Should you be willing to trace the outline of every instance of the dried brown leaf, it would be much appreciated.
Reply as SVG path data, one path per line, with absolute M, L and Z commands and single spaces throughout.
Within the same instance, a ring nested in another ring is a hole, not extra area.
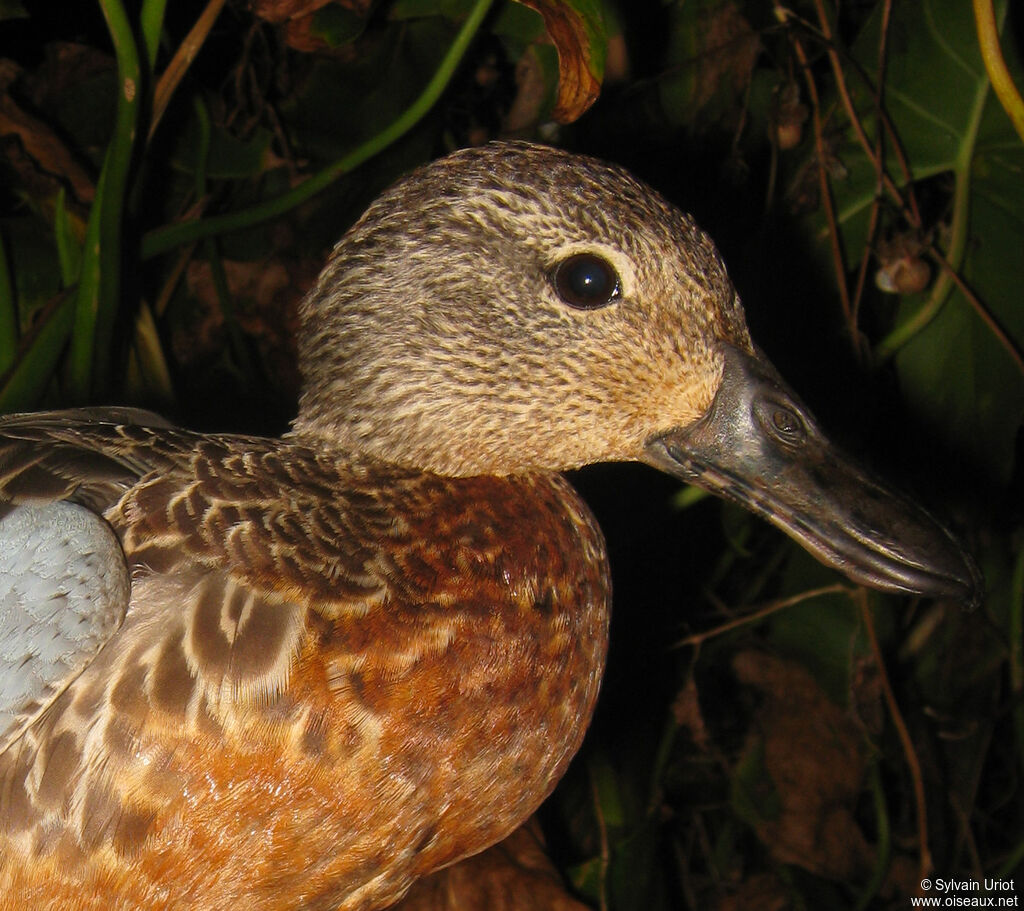
M 590 911 L 587 907 L 570 896 L 545 853 L 543 839 L 535 820 L 531 819 L 502 842 L 488 850 L 420 880 L 396 907 L 396 911 L 458 911 L 469 908 L 493 911 Z
M 604 66 L 605 48 L 596 46 L 596 41 L 603 41 L 603 36 L 597 36 L 580 11 L 563 0 L 518 0 L 542 16 L 548 34 L 557 51 L 559 59 L 559 82 L 557 100 L 552 115 L 555 120 L 564 123 L 572 122 L 579 117 L 592 105 L 599 95 Z
M 292 20 L 310 16 L 318 10 L 332 2 L 361 15 L 369 11 L 370 0 L 253 0 L 250 7 L 255 16 L 273 24 L 279 24 Z
M 740 682 L 761 692 L 761 705 L 747 743 L 763 750 L 764 767 L 771 778 L 781 805 L 777 818 L 760 820 L 756 826 L 758 836 L 778 861 L 799 866 L 823 876 L 841 879 L 866 875 L 875 855 L 853 816 L 868 762 L 863 735 L 858 724 L 829 698 L 808 671 L 800 665 L 751 649 L 736 656 L 732 664 Z
M 0 135 L 6 142 L 9 160 L 14 166 L 27 192 L 36 199 L 53 197 L 62 184 L 69 189 L 75 201 L 83 205 L 91 202 L 95 194 L 95 188 L 91 178 L 56 132 L 42 120 L 24 110 L 6 90 L 17 78 L 17 66 L 6 60 L 0 62 Z M 11 144 L 12 140 L 17 143 L 17 150 Z

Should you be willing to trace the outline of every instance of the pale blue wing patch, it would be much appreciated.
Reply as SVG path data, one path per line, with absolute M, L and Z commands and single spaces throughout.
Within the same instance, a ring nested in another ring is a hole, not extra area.
M 73 679 L 77 677 L 121 625 L 129 602 L 130 579 L 122 549 L 109 525 L 101 517 L 81 506 L 64 501 L 39 506 L 21 505 L 7 508 L 0 518 L 0 754 L 19 737 Z

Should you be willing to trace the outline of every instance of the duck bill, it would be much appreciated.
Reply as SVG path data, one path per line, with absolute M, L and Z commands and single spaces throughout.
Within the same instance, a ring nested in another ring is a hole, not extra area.
M 723 379 L 708 413 L 694 425 L 657 436 L 647 443 L 644 462 L 742 505 L 780 527 L 824 563 L 839 570 L 855 582 L 885 591 L 959 600 L 973 605 L 981 598 L 982 580 L 975 564 L 952 535 L 921 508 L 880 483 L 833 446 L 821 433 L 810 413 L 765 359 L 726 345 Z

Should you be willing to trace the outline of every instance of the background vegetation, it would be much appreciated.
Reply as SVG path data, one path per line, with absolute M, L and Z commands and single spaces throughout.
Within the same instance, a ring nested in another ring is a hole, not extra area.
M 274 432 L 285 427 L 295 402 L 294 307 L 336 238 L 380 188 L 409 167 L 453 148 L 501 136 L 537 138 L 623 162 L 697 217 L 722 247 L 759 341 L 836 436 L 948 518 L 980 558 L 990 590 L 980 609 L 878 596 L 848 586 L 763 523 L 636 467 L 600 466 L 575 477 L 608 533 L 617 591 L 611 662 L 597 718 L 581 756 L 542 814 L 551 853 L 576 894 L 595 908 L 905 908 L 923 876 L 1024 879 L 1024 554 L 1022 547 L 1021 419 L 1024 412 L 1024 111 L 1000 84 L 991 49 L 999 46 L 1019 87 L 1022 21 L 1005 2 L 974 4 L 994 19 L 986 66 L 968 0 L 861 0 L 836 7 L 822 0 L 339 0 L 161 2 L 0 3 L 0 411 L 117 400 L 153 406 L 194 427 Z

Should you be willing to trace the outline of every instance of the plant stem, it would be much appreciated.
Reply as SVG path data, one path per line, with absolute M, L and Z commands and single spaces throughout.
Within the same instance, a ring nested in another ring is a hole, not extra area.
M 149 258 L 165 252 L 178 245 L 211 236 L 245 228 L 285 213 L 312 197 L 341 177 L 388 147 L 418 123 L 434 105 L 448 84 L 494 0 L 477 0 L 438 68 L 422 93 L 398 118 L 382 131 L 287 193 L 243 210 L 209 218 L 176 224 L 152 231 L 142 240 L 142 258 Z
M 36 402 L 52 378 L 56 365 L 63 351 L 74 321 L 75 303 L 74 293 L 70 290 L 62 293 L 48 305 L 34 327 L 22 340 L 24 353 L 17 357 L 12 368 L 0 377 L 0 414 L 21 410 Z
M 857 342 L 857 329 L 853 322 L 851 301 L 845 275 L 846 271 L 838 221 L 836 217 L 827 168 L 827 159 L 824 140 L 821 106 L 812 68 L 798 36 L 794 32 L 791 43 L 804 76 L 811 105 L 821 202 L 828 225 L 838 292 L 844 319 L 856 348 Z M 786 23 L 791 17 L 790 11 L 779 3 L 775 4 L 774 13 L 779 22 Z M 850 115 L 859 128 L 854 113 Z
M 1019 136 L 1024 142 L 1024 102 L 1013 81 L 1002 54 L 999 38 L 999 27 L 991 0 L 973 0 L 973 7 L 980 51 L 985 68 L 994 91 Z M 1005 6 L 1003 16 L 1005 22 Z
M 884 789 L 882 785 L 878 759 L 871 766 L 869 775 L 874 807 L 874 814 L 877 836 L 877 844 L 875 850 L 875 862 L 869 882 L 858 897 L 854 911 L 864 911 L 871 903 L 881 889 L 891 865 L 892 845 L 891 827 Z
M 166 8 L 166 0 L 143 0 L 140 12 L 140 28 L 146 53 L 147 72 L 151 75 L 155 64 Z
M 106 155 L 90 217 L 83 254 L 82 275 L 75 303 L 75 316 L 70 363 L 71 395 L 79 399 L 86 399 L 103 392 L 109 370 L 113 329 L 120 300 L 123 207 L 134 146 L 140 85 L 140 64 L 132 29 L 120 0 L 99 0 L 114 46 L 118 64 L 118 102 L 114 130 Z
M 224 5 L 225 0 L 210 0 L 176 52 L 159 80 L 154 93 L 153 108 L 148 137 L 152 138 L 172 96 L 209 34 Z
M 912 739 L 897 702 L 887 671 L 867 595 L 863 588 L 854 590 L 852 596 L 859 609 L 879 675 L 883 697 L 902 747 L 911 779 L 915 801 L 919 858 L 918 879 L 922 880 L 928 876 L 933 867 L 928 838 L 927 808 L 922 770 Z
M 950 273 L 959 274 L 965 256 L 970 229 L 970 191 L 972 183 L 971 168 L 990 83 L 983 79 L 976 92 L 969 120 L 965 128 L 962 142 L 953 169 L 955 184 L 949 243 L 945 256 L 943 273 L 938 277 L 925 303 L 913 315 L 891 331 L 876 347 L 876 357 L 880 363 L 895 355 L 897 351 L 925 328 L 932 321 L 948 298 L 955 285 Z

